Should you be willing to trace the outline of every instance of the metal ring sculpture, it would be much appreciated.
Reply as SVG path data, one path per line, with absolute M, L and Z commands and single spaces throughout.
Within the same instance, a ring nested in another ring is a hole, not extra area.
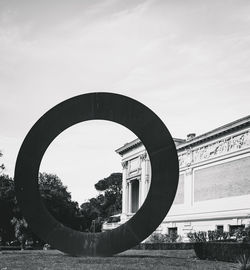
M 15 188 L 17 199 L 22 211 L 23 215 L 34 232 L 43 240 L 59 250 L 74 255 L 107 256 L 119 253 L 135 246 L 151 234 L 160 224 L 170 209 L 176 193 L 178 183 L 179 171 L 178 158 L 174 142 L 167 128 L 157 115 L 144 105 L 135 100 L 122 95 L 110 93 L 97 92 L 80 95 L 69 99 L 55 106 L 41 117 L 29 131 L 21 147 L 17 158 L 15 170 Z M 68 228 L 56 220 L 48 211 L 43 203 L 39 192 L 38 179 L 39 168 L 43 156 L 50 143 L 64 130 L 77 123 L 93 119 L 108 120 L 121 124 L 135 133 L 145 146 L 150 158 L 152 171 L 151 185 L 145 201 L 141 207 L 131 219 L 114 230 L 98 233 L 85 233 Z

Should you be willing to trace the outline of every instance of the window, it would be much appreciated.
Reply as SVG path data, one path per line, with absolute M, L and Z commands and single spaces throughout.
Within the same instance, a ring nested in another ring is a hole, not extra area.
M 170 235 L 177 234 L 177 227 L 171 227 L 173 228 L 168 228 L 168 234 Z
M 216 228 L 217 231 L 223 232 L 224 230 L 224 226 L 222 225 L 217 225 Z
M 231 225 L 230 224 L 229 229 L 230 234 L 234 234 L 234 232 L 238 229 L 244 229 L 245 227 L 245 225 Z
M 138 180 L 135 180 L 131 181 L 131 190 L 132 188 L 131 194 L 132 192 L 131 197 L 131 205 L 132 207 L 131 212 L 133 213 L 137 212 L 137 211 L 139 207 L 139 182 Z
M 177 227 L 171 227 L 173 228 L 168 228 L 168 233 L 170 242 L 176 242 L 178 237 L 177 231 Z

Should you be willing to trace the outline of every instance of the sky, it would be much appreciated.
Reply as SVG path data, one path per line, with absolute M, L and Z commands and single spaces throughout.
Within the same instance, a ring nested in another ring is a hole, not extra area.
M 13 176 L 16 158 L 22 142 L 30 128 L 45 112 L 57 104 L 73 96 L 90 92 L 111 92 L 126 95 L 143 103 L 154 111 L 165 123 L 173 137 L 185 138 L 187 134 L 193 132 L 198 135 L 245 116 L 249 115 L 250 83 L 250 0 L 213 0 L 209 1 L 191 0 L 126 0 L 81 0 L 65 1 L 0 0 L 0 149 L 3 154 L 0 162 L 5 164 L 5 173 Z M 68 187 L 73 199 L 81 203 L 96 195 L 94 184 L 99 180 L 121 170 L 121 158 L 114 150 L 136 137 L 134 134 L 120 125 L 105 121 L 92 121 L 79 124 L 70 128 L 59 135 L 47 150 L 41 164 L 40 170 L 57 174 Z

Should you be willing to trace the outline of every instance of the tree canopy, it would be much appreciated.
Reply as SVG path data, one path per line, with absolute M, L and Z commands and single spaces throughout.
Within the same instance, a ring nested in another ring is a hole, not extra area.
M 79 213 L 79 208 L 77 202 L 71 200 L 71 193 L 67 190 L 67 186 L 64 186 L 62 182 L 58 176 L 54 174 L 43 173 L 39 173 L 39 187 L 40 193 L 46 207 L 51 214 L 59 221 L 63 224 L 74 229 L 79 229 L 79 226 L 77 217 Z
M 0 222 L 0 232 L 1 240 L 4 244 L 5 243 L 11 240 L 14 236 L 14 232 L 11 224 L 11 220 L 15 215 L 16 217 L 17 204 L 16 204 L 14 188 L 14 180 L 7 175 L 3 174 L 1 175 L 0 176 L 0 211 L 1 215 Z
M 44 203 L 49 212 L 61 223 L 76 230 L 97 232 L 102 230 L 101 229 L 103 222 L 113 215 L 121 212 L 122 196 L 122 173 L 113 173 L 106 178 L 99 180 L 95 185 L 96 190 L 100 192 L 98 196 L 90 199 L 79 208 L 78 203 L 72 200 L 71 195 L 67 188 L 56 174 L 43 173 L 39 173 L 38 180 L 40 193 Z M 36 241 L 43 243 L 39 238 L 32 233 L 28 225 L 22 215 L 15 197 L 14 180 L 6 174 L 1 173 L 1 169 L 5 169 L 3 164 L 0 168 L 0 211 L 1 215 L 0 222 L 0 241 L 3 245 L 17 238 L 23 246 L 28 237 Z M 0 157 L 2 156 L 2 152 L 0 150 Z
M 0 164 L 0 174 L 5 168 L 4 164 Z M 3 155 L 1 149 L 0 152 L 0 157 L 4 156 Z
M 122 209 L 122 174 L 120 173 L 113 173 L 108 177 L 98 181 L 95 185 L 96 190 L 103 192 L 104 192 L 104 201 L 102 205 L 103 209 L 105 213 L 105 218 L 106 218 L 112 215 L 120 213 Z
M 94 231 L 100 231 L 102 223 L 106 220 L 113 215 L 121 212 L 122 200 L 122 173 L 112 173 L 109 177 L 99 180 L 95 185 L 96 190 L 102 192 L 95 198 L 90 199 L 89 201 L 81 205 L 81 211 L 84 216 L 88 219 L 88 223 L 91 228 L 92 223 L 96 224 Z
M 81 230 L 83 220 L 78 216 L 80 215 L 78 203 L 71 200 L 71 195 L 58 176 L 53 174 L 43 173 L 39 173 L 39 179 L 38 177 L 39 187 L 40 193 L 46 207 L 51 214 L 59 221 L 63 224 L 67 226 L 77 230 Z M 1 214 L 0 223 L 0 235 L 3 243 L 10 242 L 16 236 L 20 234 L 18 229 L 20 224 L 24 224 L 25 223 L 17 203 L 15 196 L 14 185 L 14 180 L 7 175 L 3 174 L 0 177 L 0 210 Z M 30 229 L 27 227 L 26 234 L 32 235 L 32 233 L 27 233 Z M 36 239 L 38 237 L 32 236 Z

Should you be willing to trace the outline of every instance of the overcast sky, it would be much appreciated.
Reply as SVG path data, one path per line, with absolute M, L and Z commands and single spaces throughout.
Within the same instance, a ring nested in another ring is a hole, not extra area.
M 60 102 L 73 96 L 89 92 L 104 91 L 119 93 L 136 99 L 152 109 L 165 122 L 173 137 L 185 138 L 188 133 L 193 132 L 200 134 L 249 114 L 250 87 L 250 1 L 246 0 L 169 1 L 165 0 L 146 0 L 142 1 L 128 0 L 90 0 L 56 1 L 0 0 L 0 148 L 4 155 L 0 162 L 4 162 L 6 167 L 5 173 L 13 175 L 16 157 L 21 144 L 25 136 L 34 123 L 49 109 Z M 74 200 L 81 202 L 96 194 L 93 185 L 100 179 L 106 177 L 112 172 L 121 171 L 120 158 L 113 150 L 134 138 L 133 134 L 119 125 L 102 121 L 93 121 L 72 127 L 60 135 L 52 144 L 44 156 L 41 167 L 42 171 L 57 173 L 72 194 Z

